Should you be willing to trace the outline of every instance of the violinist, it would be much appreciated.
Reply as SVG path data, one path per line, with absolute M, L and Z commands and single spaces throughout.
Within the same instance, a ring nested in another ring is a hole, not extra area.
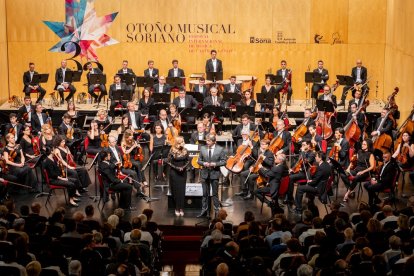
M 213 122 L 212 121 L 212 117 L 207 113 L 206 112 L 203 116 L 202 121 L 203 124 L 206 132 L 209 133 L 214 134 L 216 133 L 215 128 L 215 126 Z
M 240 103 L 241 106 L 247 106 L 255 108 L 256 104 L 256 102 L 253 98 L 252 100 L 252 94 L 250 90 L 246 90 L 244 93 L 244 97 L 242 99 Z
M 145 133 L 145 126 L 143 123 L 143 116 L 142 116 L 140 111 L 136 111 L 136 106 L 135 102 L 131 101 L 127 103 L 127 107 L 128 111 L 127 113 L 129 121 L 129 123 L 134 131 L 139 132 L 141 132 L 140 136 L 143 140 L 148 141 L 150 140 L 149 134 Z
M 48 117 L 45 113 L 42 113 L 43 109 L 42 104 L 38 103 L 37 103 L 35 107 L 35 113 L 32 114 L 31 122 L 32 130 L 36 133 L 40 133 L 41 131 L 41 127 L 48 122 L 49 118 Z
M 127 130 L 131 130 L 133 132 L 134 130 L 130 123 L 129 122 L 129 118 L 128 114 L 124 114 L 121 119 L 121 124 L 118 128 L 117 131 L 118 135 L 124 134 L 123 133 Z
M 351 75 L 354 82 L 353 88 L 352 86 L 344 86 L 343 91 L 340 103 L 337 105 L 341 106 L 345 105 L 345 101 L 348 93 L 351 88 L 353 92 L 352 95 L 354 98 L 354 91 L 356 91 L 358 87 L 358 85 L 367 83 L 367 68 L 363 66 L 362 67 L 362 62 L 360 59 L 356 60 L 356 67 L 352 68 L 352 70 Z M 362 90 L 365 94 L 365 91 L 369 88 L 365 85 L 366 86 L 362 87 Z
M 16 142 L 17 144 L 19 140 L 21 135 L 22 130 L 22 126 L 21 124 L 17 122 L 17 114 L 15 113 L 10 113 L 9 116 L 10 123 L 7 124 L 5 128 L 6 133 L 13 133 L 15 136 Z
M 324 87 L 329 78 L 328 70 L 324 68 L 324 62 L 321 60 L 319 60 L 318 63 L 318 68 L 314 69 L 313 72 L 314 76 L 316 75 L 320 75 L 321 79 L 321 82 L 314 82 L 312 86 L 312 98 L 315 99 L 318 97 L 319 90 L 324 89 Z
M 32 104 L 31 97 L 29 96 L 25 96 L 24 99 L 24 105 L 22 106 L 18 109 L 19 119 L 21 122 L 26 124 L 31 125 L 31 120 L 32 114 L 35 110 L 35 106 Z
M 356 164 L 355 168 L 350 169 L 353 164 L 349 164 L 346 170 L 346 174 L 341 174 L 340 176 L 346 187 L 347 191 L 344 197 L 343 201 L 347 202 L 349 198 L 354 196 L 355 193 L 354 190 L 358 182 L 368 178 L 375 167 L 375 159 L 372 153 L 372 141 L 369 139 L 364 139 L 361 145 L 361 149 L 357 153 L 356 160 Z M 354 176 L 350 181 L 348 175 Z
M 344 136 L 344 129 L 342 128 L 337 128 L 336 127 L 334 135 L 335 137 L 335 141 L 328 156 L 334 159 L 344 168 L 348 167 L 349 165 L 349 143 Z
M 149 147 L 151 155 L 152 154 L 154 154 L 155 158 L 153 158 L 152 162 L 153 170 L 156 176 L 160 176 L 164 178 L 165 178 L 165 165 L 164 167 L 161 161 L 160 163 L 162 164 L 158 164 L 158 160 L 159 160 L 157 157 L 161 156 L 162 159 L 162 147 L 167 144 L 166 143 L 166 137 L 164 133 L 164 129 L 159 121 L 154 123 L 154 133 L 151 137 Z
M 287 63 L 284 59 L 281 62 L 281 69 L 277 70 L 276 75 L 282 76 L 283 80 L 283 82 L 277 85 L 275 89 L 276 91 L 276 97 L 278 101 L 279 104 L 280 102 L 280 93 L 284 87 L 286 83 L 288 84 L 286 93 L 287 93 L 287 105 L 290 106 L 291 104 L 292 89 L 291 86 L 291 76 L 291 70 L 286 68 Z
M 331 91 L 331 87 L 328 85 L 324 85 L 323 88 L 324 93 L 317 98 L 320 100 L 322 100 L 331 102 L 333 104 L 334 108 L 337 108 L 337 100 L 336 95 L 334 95 Z
M 179 126 L 180 129 L 181 127 L 181 116 L 178 112 L 177 107 L 175 104 L 170 104 L 169 107 L 170 114 L 167 115 L 168 121 L 170 125 L 171 123 L 173 127 Z
M 410 134 L 408 132 L 404 132 L 402 135 L 402 142 L 397 145 L 397 149 L 396 150 L 392 156 L 392 158 L 396 159 L 398 164 L 400 168 L 405 169 L 412 169 L 414 166 L 414 144 L 412 143 Z
M 87 192 L 88 187 L 91 182 L 89 175 L 85 167 L 81 166 L 76 166 L 73 156 L 66 144 L 65 136 L 57 135 L 54 140 L 53 144 L 54 148 L 53 152 L 58 161 L 62 164 L 66 171 L 66 175 L 71 178 L 78 180 L 81 188 L 77 188 L 81 192 Z
M 71 119 L 72 117 L 67 113 L 66 112 L 63 116 L 63 120 L 58 129 L 58 133 L 63 136 L 66 137 L 67 142 L 71 144 L 73 142 L 74 138 L 75 129 L 74 128 L 72 123 L 71 125 Z
M 40 149 L 39 140 L 36 140 L 36 142 L 34 142 L 34 138 L 32 138 L 31 133 L 31 129 L 28 125 L 23 128 L 23 135 L 20 141 L 20 146 L 24 155 L 26 159 L 32 159 L 32 163 L 36 162 L 40 154 Z M 35 152 L 36 149 L 36 154 Z
M 104 109 L 102 108 L 98 110 L 97 114 L 95 119 L 99 126 L 101 127 L 105 127 L 109 124 L 111 119 L 108 115 L 107 111 Z
M 315 157 L 316 153 L 312 150 L 311 146 L 311 142 L 307 140 L 302 140 L 301 147 L 297 164 L 293 168 L 289 170 L 290 175 L 289 180 L 289 184 L 288 191 L 286 195 L 286 200 L 289 205 L 292 205 L 294 200 L 293 196 L 294 186 L 295 183 L 301 180 L 307 180 L 311 178 L 310 167 L 315 163 Z M 297 171 L 296 173 L 293 171 Z
M 249 161 L 251 162 L 246 162 L 245 166 L 245 170 L 240 174 L 240 179 L 242 190 L 241 192 L 235 194 L 235 195 L 242 196 L 244 200 L 254 199 L 253 193 L 254 191 L 254 187 L 259 176 L 260 175 L 256 173 L 252 173 L 253 165 L 256 161 Z M 248 144 L 252 149 L 252 160 L 258 160 L 260 156 L 263 156 L 263 160 L 262 164 L 265 169 L 270 170 L 274 163 L 274 154 L 268 149 L 270 141 L 266 139 L 260 140 L 260 146 L 256 145 L 253 145 L 252 141 L 249 141 Z M 248 132 L 243 132 L 244 135 L 248 135 Z
M 99 153 L 101 149 L 101 142 L 102 142 L 101 138 L 101 134 L 105 136 L 105 132 L 99 129 L 97 121 L 93 120 L 92 120 L 90 124 L 90 129 L 87 133 L 87 138 L 88 136 L 89 143 L 85 151 L 89 154 L 95 155 Z
M 23 181 L 22 184 L 32 188 L 32 192 L 37 192 L 38 187 L 39 187 L 35 180 L 34 170 L 31 170 L 29 166 L 25 164 L 25 158 L 20 146 L 16 144 L 14 135 L 11 133 L 6 134 L 6 140 L 7 144 L 4 149 L 3 155 L 7 166 L 8 166 L 8 173 L 14 175 L 18 177 L 18 179 Z
M 287 155 L 289 154 L 291 143 L 291 136 L 290 132 L 285 129 L 285 124 L 284 120 L 280 119 L 277 122 L 276 129 L 273 134 L 274 134 L 274 139 L 278 137 L 281 137 L 283 141 L 283 146 L 275 155 L 283 153 Z
M 237 126 L 233 131 L 233 133 L 232 131 L 233 137 L 238 137 L 237 143 L 238 147 L 242 142 L 241 135 L 242 137 L 242 132 L 250 134 L 248 133 L 250 133 L 256 130 L 256 125 L 252 123 L 248 114 L 243 114 L 241 118 L 242 123 Z M 259 129 L 259 133 L 261 134 L 261 132 Z
M 121 144 L 121 148 L 123 153 L 124 163 L 126 158 L 130 159 L 127 161 L 130 162 L 132 166 L 131 170 L 132 169 L 136 171 L 137 177 L 140 184 L 141 182 L 144 186 L 148 185 L 145 179 L 145 175 L 142 171 L 141 173 L 142 165 L 139 160 L 135 160 L 140 156 L 138 156 L 139 152 L 143 155 L 143 150 L 141 146 L 135 141 L 134 142 L 133 131 L 129 130 L 126 130 L 122 139 Z
M 280 207 L 278 201 L 278 193 L 281 181 L 282 178 L 288 175 L 288 169 L 286 165 L 286 156 L 283 154 L 278 154 L 274 159 L 274 165 L 270 169 L 266 169 L 261 163 L 259 166 L 260 170 L 259 173 L 269 180 L 268 182 L 269 184 L 264 187 L 258 188 L 255 192 L 256 197 L 261 201 L 264 202 L 270 206 L 272 211 L 272 216 L 276 213 L 280 212 Z M 263 195 L 270 193 L 271 197 L 271 202 Z
M 49 146 L 44 150 L 47 157 L 42 163 L 42 167 L 47 173 L 49 180 L 52 185 L 61 186 L 66 188 L 68 192 L 69 201 L 69 205 L 73 207 L 77 207 L 80 206 L 76 203 L 81 199 L 77 198 L 81 195 L 76 190 L 79 186 L 78 180 L 67 176 L 68 175 L 61 175 L 66 173 L 60 169 L 58 165 L 53 152 Z
M 376 121 L 374 128 L 375 129 L 371 134 L 374 140 L 374 137 L 377 137 L 384 133 L 392 137 L 393 122 L 392 121 L 389 117 L 390 116 L 386 116 L 389 110 L 385 108 L 383 108 L 381 112 L 381 115 Z
M 121 82 L 121 78 L 119 75 L 115 75 L 114 78 L 114 83 L 110 85 L 109 92 L 109 98 L 111 101 L 110 109 L 110 113 L 113 117 L 114 115 L 115 109 L 119 104 L 121 108 L 126 108 L 126 103 L 128 99 L 122 100 L 123 101 L 115 100 L 114 99 L 114 93 L 116 93 L 116 91 L 123 91 L 128 92 L 128 95 L 132 94 L 130 89 L 126 84 Z
M 53 140 L 55 135 L 52 128 L 49 124 L 44 124 L 41 129 L 40 142 L 40 151 L 43 152 L 45 151 L 46 147 L 53 147 Z
M 108 140 L 109 142 L 109 146 L 108 148 L 111 155 L 110 162 L 116 165 L 121 167 L 121 172 L 126 175 L 128 175 L 133 179 L 134 183 L 140 183 L 138 177 L 137 172 L 132 169 L 127 169 L 123 167 L 124 162 L 123 159 L 121 152 L 118 146 L 117 145 L 117 138 L 113 136 L 109 136 Z M 147 199 L 146 198 L 145 194 L 142 193 L 140 184 L 135 187 L 137 188 L 137 192 L 136 196 L 143 199 Z
M 72 119 L 77 118 L 78 116 L 78 110 L 77 112 L 75 104 L 74 102 L 70 100 L 67 104 L 67 111 L 66 113 L 70 115 Z

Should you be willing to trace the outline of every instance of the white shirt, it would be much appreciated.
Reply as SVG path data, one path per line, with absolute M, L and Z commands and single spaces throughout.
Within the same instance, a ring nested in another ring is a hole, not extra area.
M 164 129 L 164 131 L 167 129 L 168 125 L 166 120 L 160 120 L 162 125 Z
M 282 69 L 282 77 L 285 78 L 286 73 L 286 69 Z
M 361 83 L 362 82 L 361 75 L 361 68 L 357 67 L 357 71 L 356 82 L 360 82 Z
M 213 105 L 216 105 L 217 101 L 217 96 L 212 96 L 212 101 Z
M 32 81 L 34 73 L 35 72 L 29 71 L 30 73 L 30 81 Z
M 243 131 L 241 132 L 246 131 L 250 132 L 250 123 L 246 125 L 243 125 L 242 130 Z
M 180 107 L 185 107 L 185 98 L 180 98 L 179 108 Z
M 123 73 L 126 74 L 127 74 L 127 69 L 123 69 Z
M 204 140 L 204 133 L 198 133 L 198 140 Z
M 230 90 L 231 92 L 235 92 L 235 84 L 230 84 Z
M 174 70 L 173 76 L 176 77 L 178 77 L 178 68 L 174 68 L 173 70 Z
M 120 84 L 116 83 L 115 86 L 116 91 L 117 90 L 121 90 L 122 88 L 121 89 L 121 84 L 119 83 Z
M 131 123 L 131 124 L 134 129 L 138 129 L 138 127 L 136 123 L 135 113 L 133 112 L 128 112 L 130 113 Z
M 318 69 L 319 72 L 322 76 L 323 69 Z M 324 81 L 322 78 L 321 83 L 324 83 Z
M 199 92 L 202 93 L 203 93 L 203 87 L 205 86 L 200 86 L 199 84 Z
M 65 76 L 66 68 L 61 68 L 62 70 L 62 83 L 65 83 Z
M 41 126 L 44 124 L 43 117 L 42 118 L 42 113 L 36 113 L 39 119 Z
M 164 85 L 163 84 L 159 84 L 159 93 L 163 93 L 163 89 Z
M 117 148 L 111 147 L 110 148 L 112 152 L 113 152 L 115 157 L 117 161 L 117 162 L 121 162 L 120 159 L 120 158 L 116 149 Z
M 149 76 L 152 77 L 152 75 L 153 69 L 149 69 Z
M 213 72 L 217 72 L 217 59 L 212 59 L 213 68 Z

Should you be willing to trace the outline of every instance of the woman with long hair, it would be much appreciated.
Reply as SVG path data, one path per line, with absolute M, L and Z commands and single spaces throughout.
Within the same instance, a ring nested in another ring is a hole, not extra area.
M 48 124 L 43 124 L 41 128 L 40 143 L 40 150 L 43 152 L 46 148 L 47 147 L 52 147 L 53 145 L 53 140 L 55 135 L 52 127 Z
M 166 135 L 165 137 L 163 126 L 159 123 L 156 122 L 154 125 L 154 131 L 155 133 L 150 136 L 150 142 L 149 146 L 150 152 L 154 157 L 152 161 L 152 165 L 154 169 L 154 175 L 155 175 L 157 179 L 162 178 L 164 178 L 165 174 L 165 166 L 161 163 L 163 162 L 159 162 L 160 158 L 162 159 L 162 147 L 167 144 L 166 143 Z
M 134 132 L 131 130 L 126 130 L 124 134 L 122 139 L 121 144 L 122 151 L 125 156 L 123 157 L 129 157 L 129 161 L 132 165 L 131 169 L 135 170 L 137 174 L 138 180 L 141 183 L 145 186 L 148 186 L 143 172 L 141 172 L 142 166 L 140 162 L 138 160 L 140 156 L 138 156 L 139 151 L 142 153 L 139 155 L 143 155 L 143 150 L 141 146 L 134 139 Z M 136 156 L 137 160 L 134 160 Z

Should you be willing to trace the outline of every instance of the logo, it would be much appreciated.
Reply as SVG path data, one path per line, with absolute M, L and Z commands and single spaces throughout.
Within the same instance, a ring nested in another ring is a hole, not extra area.
M 289 38 L 285 37 L 283 31 L 277 31 L 276 35 L 276 39 L 275 43 L 278 44 L 296 44 L 296 38 Z
M 65 0 L 65 22 L 42 21 L 62 40 L 48 50 L 52 52 L 63 52 L 70 53 L 80 51 L 80 57 L 88 60 L 97 61 L 98 59 L 96 49 L 107 46 L 113 45 L 119 42 L 106 34 L 110 26 L 117 16 L 118 12 L 113 13 L 100 17 L 98 17 L 94 6 L 95 0 Z
M 250 37 L 250 43 L 255 43 L 268 44 L 272 43 L 271 38 L 264 38 Z
M 315 34 L 314 37 L 314 42 L 318 44 L 321 43 L 321 42 L 323 38 L 323 36 L 318 34 Z

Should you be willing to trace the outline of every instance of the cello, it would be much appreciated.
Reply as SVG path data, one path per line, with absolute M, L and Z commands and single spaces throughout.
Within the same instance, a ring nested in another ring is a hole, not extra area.
M 361 132 L 362 132 L 354 118 L 352 118 L 347 124 L 344 128 L 345 136 L 350 145 L 350 147 L 354 147 L 355 143 L 357 143 L 361 136 Z M 365 94 L 362 99 L 362 104 L 355 113 L 355 119 L 357 116 L 361 111 L 362 110 L 366 108 L 366 106 L 364 106 L 368 103 L 365 103 L 366 94 Z
M 399 128 L 397 132 L 397 138 L 395 144 L 394 151 L 396 151 L 399 144 L 401 143 L 402 139 L 402 134 L 406 132 L 412 136 L 414 132 L 414 122 L 412 118 L 413 118 L 414 114 L 414 103 L 410 114 L 404 122 Z
M 326 140 L 330 138 L 332 136 L 333 132 L 331 124 L 331 119 L 334 115 L 335 117 L 335 112 L 327 112 L 318 110 L 318 114 L 315 122 L 317 126 L 321 128 L 321 136 Z M 331 96 L 338 86 L 339 82 L 338 81 L 332 86 L 330 94 L 330 101 L 333 105 L 332 97 Z
M 252 150 L 249 145 L 240 145 L 237 149 L 236 153 L 234 156 L 230 156 L 227 161 L 225 167 L 230 171 L 237 174 L 241 172 L 243 170 L 246 159 L 251 155 L 252 151 Z M 250 142 L 251 140 L 251 135 L 249 138 Z
M 261 188 L 265 186 L 262 184 L 267 182 L 266 178 L 259 174 L 259 169 L 260 171 L 259 165 L 261 165 L 263 163 L 264 159 L 264 155 L 260 155 L 253 166 L 251 170 L 251 173 L 255 173 L 258 174 L 258 177 L 256 181 L 257 185 L 257 188 Z
M 299 127 L 297 127 L 292 136 L 292 141 L 295 142 L 296 142 L 303 138 L 306 133 L 307 133 L 308 129 L 306 125 L 309 120 L 309 118 L 308 118 L 304 120 Z

